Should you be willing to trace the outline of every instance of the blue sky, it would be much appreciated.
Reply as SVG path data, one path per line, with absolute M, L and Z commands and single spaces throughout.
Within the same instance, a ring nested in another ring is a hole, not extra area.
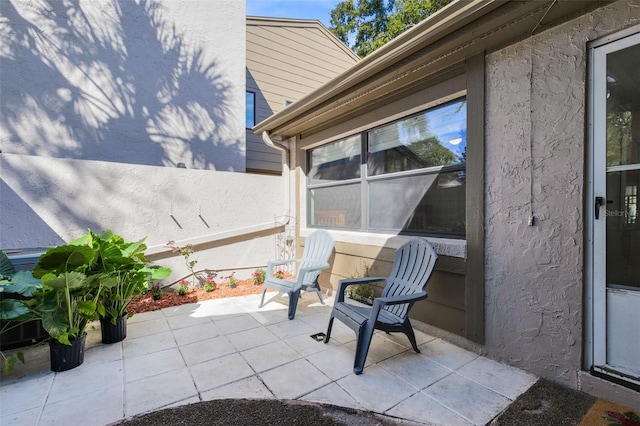
M 250 16 L 256 16 L 286 18 L 317 19 L 321 21 L 326 27 L 330 27 L 330 11 L 342 0 L 246 0 L 246 14 Z

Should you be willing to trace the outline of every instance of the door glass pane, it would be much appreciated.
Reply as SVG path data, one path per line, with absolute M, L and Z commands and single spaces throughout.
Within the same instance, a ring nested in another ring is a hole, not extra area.
M 613 166 L 635 164 L 640 164 L 640 45 L 636 45 L 607 55 L 607 166 Z
M 465 193 L 466 181 L 465 170 L 456 172 L 438 173 L 398 178 L 380 181 L 370 182 L 369 186 L 370 198 L 370 230 L 397 231 L 422 234 L 444 234 L 448 236 L 465 237 Z
M 640 219 L 638 215 L 638 190 L 640 186 L 640 73 L 640 44 L 607 54 L 607 117 L 606 131 L 607 167 L 627 166 L 627 170 L 623 171 L 612 169 L 606 173 L 606 192 L 607 196 L 606 217 L 606 273 L 608 286 L 640 290 Z
M 631 288 L 640 290 L 640 218 L 638 214 L 638 190 L 640 186 L 640 169 L 635 171 L 613 172 L 607 172 L 607 202 L 606 217 L 607 241 L 606 245 L 607 261 L 606 270 L 608 286 Z
M 310 212 L 309 223 L 313 225 L 332 228 L 360 228 L 361 222 L 361 186 L 359 183 L 351 185 L 343 185 L 331 187 L 311 189 L 309 192 L 310 200 Z

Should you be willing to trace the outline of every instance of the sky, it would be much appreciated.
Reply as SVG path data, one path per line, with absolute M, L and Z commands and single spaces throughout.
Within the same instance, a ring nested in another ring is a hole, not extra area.
M 285 18 L 312 19 L 318 19 L 328 28 L 330 25 L 330 11 L 342 0 L 246 0 L 246 15 L 251 16 L 255 16 Z

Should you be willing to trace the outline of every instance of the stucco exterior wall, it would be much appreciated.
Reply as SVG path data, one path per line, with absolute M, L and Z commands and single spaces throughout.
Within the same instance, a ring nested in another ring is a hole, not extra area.
M 275 255 L 273 230 L 270 234 L 251 236 L 244 241 L 238 239 L 227 241 L 235 244 L 214 247 L 207 243 L 207 236 L 263 224 L 275 223 L 275 217 L 282 214 L 282 178 L 277 176 L 265 176 L 236 173 L 157 167 L 83 160 L 53 159 L 4 153 L 0 158 L 0 193 L 2 197 L 2 208 L 0 212 L 0 248 L 47 247 L 65 243 L 85 233 L 88 228 L 98 232 L 109 229 L 129 240 L 136 240 L 146 236 L 148 246 L 158 252 L 170 240 L 181 241 L 196 240 L 206 242 L 194 257 L 199 261 L 198 268 L 223 268 L 241 266 L 263 265 Z M 176 276 L 185 271 L 179 257 L 174 265 Z
M 47 2 L 43 0 L 8 0 L 0 2 L 2 43 L 0 50 L 0 198 L 0 249 L 58 245 L 84 234 L 89 227 L 97 233 L 108 228 L 130 240 L 147 236 L 147 246 L 163 246 L 168 240 L 207 242 L 207 235 L 268 223 L 283 212 L 281 178 L 243 175 L 245 164 L 244 96 L 245 90 L 245 3 L 237 0 L 181 0 Z M 222 248 L 211 242 L 195 255 L 200 269 L 264 264 L 274 256 L 274 233 L 224 241 L 230 244 Z M 177 270 L 181 274 L 179 262 L 167 259 Z
M 188 5 L 176 0 L 142 2 L 84 1 L 72 5 L 60 2 L 9 0 L 1 3 L 3 37 L 0 117 L 0 140 L 3 152 L 59 158 L 69 158 L 175 167 L 179 162 L 190 168 L 244 172 L 244 101 L 245 33 L 244 2 L 221 0 L 215 4 L 202 0 L 190 1 Z
M 486 56 L 486 345 L 484 349 L 490 357 L 525 369 L 537 375 L 555 380 L 575 388 L 578 380 L 583 346 L 584 224 L 585 152 L 586 148 L 587 42 L 637 23 L 639 14 L 632 2 L 620 1 L 573 20 L 521 42 Z M 535 226 L 527 226 L 530 214 L 535 215 Z

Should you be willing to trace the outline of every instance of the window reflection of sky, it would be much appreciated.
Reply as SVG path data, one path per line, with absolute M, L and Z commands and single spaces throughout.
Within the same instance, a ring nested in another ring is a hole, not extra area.
M 439 140 L 442 146 L 455 153 L 459 159 L 466 150 L 466 101 L 455 102 L 427 112 L 425 114 L 429 132 Z M 455 144 L 457 138 L 462 140 L 459 143 Z
M 409 118 L 369 131 L 370 136 L 369 145 L 370 152 L 379 152 L 401 146 L 409 147 L 415 143 L 435 138 L 441 146 L 451 151 L 456 157 L 456 162 L 463 162 L 466 149 L 466 100 L 457 100 Z

